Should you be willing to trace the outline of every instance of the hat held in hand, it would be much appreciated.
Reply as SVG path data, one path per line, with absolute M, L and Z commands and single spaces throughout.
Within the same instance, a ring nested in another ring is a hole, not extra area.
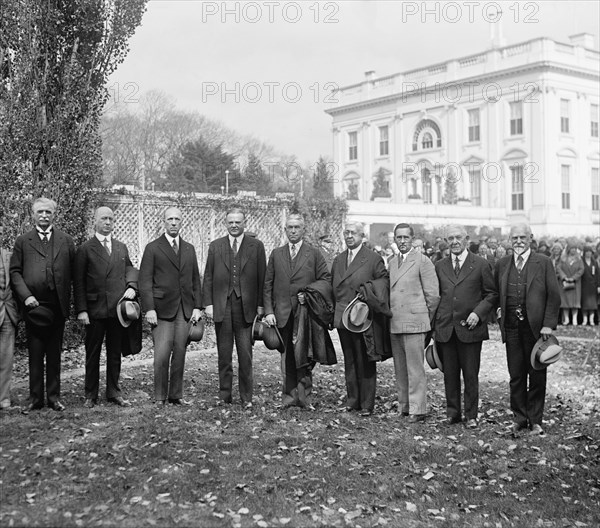
M 32 325 L 37 328 L 46 328 L 52 326 L 54 322 L 54 312 L 44 303 L 40 303 L 37 307 L 30 309 L 26 311 L 25 316 L 26 320 Z
M 551 364 L 556 362 L 562 356 L 562 348 L 559 344 L 558 340 L 555 335 L 550 335 L 545 341 L 541 336 L 532 349 L 530 361 L 532 366 L 535 370 L 542 370 Z
M 436 344 L 434 339 L 431 339 L 429 343 L 425 349 L 425 355 L 426 361 L 429 366 L 432 370 L 439 369 L 443 374 L 443 364 L 437 350 Z
M 285 352 L 283 340 L 276 326 L 270 326 L 263 321 L 258 320 L 258 314 L 253 321 L 252 330 L 252 344 L 254 344 L 256 340 L 263 341 L 268 350 L 277 350 L 282 353 Z
M 187 345 L 191 342 L 199 342 L 202 338 L 204 333 L 205 327 L 203 319 L 199 319 L 194 323 L 191 319 L 188 323 L 188 332 Z
M 130 326 L 132 322 L 139 319 L 141 315 L 141 309 L 140 305 L 137 301 L 133 300 L 127 299 L 123 296 L 119 301 L 116 308 L 117 314 L 118 319 L 121 325 L 126 328 Z
M 367 330 L 372 325 L 372 315 L 368 305 L 356 296 L 346 307 L 342 315 L 342 323 L 347 330 L 354 333 L 361 333 Z

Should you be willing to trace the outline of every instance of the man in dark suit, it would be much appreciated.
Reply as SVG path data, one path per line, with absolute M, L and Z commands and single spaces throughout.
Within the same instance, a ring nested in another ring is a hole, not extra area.
M 26 327 L 29 355 L 30 393 L 29 402 L 25 412 L 44 407 L 44 358 L 46 362 L 46 392 L 49 407 L 57 411 L 62 411 L 66 408 L 60 401 L 60 364 L 65 320 L 68 316 L 70 307 L 71 276 L 75 250 L 72 238 L 54 227 L 53 223 L 57 205 L 55 201 L 47 198 L 38 198 L 33 202 L 32 213 L 35 228 L 17 238 L 10 264 L 10 273 L 13 290 L 20 303 L 29 311 L 42 306 L 51 313 L 48 326 L 35 325 L 26 315 Z
M 106 399 L 120 406 L 130 406 L 129 402 L 122 397 L 119 385 L 122 349 L 125 343 L 126 331 L 118 320 L 116 310 L 120 298 L 133 299 L 136 295 L 137 281 L 132 280 L 133 268 L 126 245 L 111 236 L 114 225 L 114 213 L 109 207 L 99 207 L 95 213 L 95 235 L 81 246 L 76 253 L 74 275 L 74 299 L 79 321 L 86 326 L 85 342 L 86 354 L 85 389 L 85 407 L 92 408 L 98 401 L 100 355 L 103 341 L 106 335 L 107 370 L 106 375 Z
M 462 422 L 461 403 L 461 371 L 464 381 L 464 412 L 467 427 L 475 429 L 478 425 L 479 383 L 480 356 L 483 340 L 489 339 L 487 324 L 488 314 L 495 307 L 497 300 L 492 268 L 488 261 L 468 251 L 469 238 L 464 228 L 460 226 L 448 226 L 447 239 L 452 255 L 437 262 L 435 268 L 439 283 L 441 299 L 437 309 L 434 326 L 436 346 L 443 360 L 446 401 L 447 423 L 452 424 Z
M 15 342 L 16 330 L 19 319 L 17 305 L 12 293 L 10 282 L 9 263 L 12 252 L 4 248 L 0 247 L 0 409 L 8 409 L 11 405 L 11 399 L 10 395 L 12 372 L 14 357 Z M 3 233 L 3 227 L 0 223 L 0 240 Z
M 364 231 L 363 224 L 356 222 L 347 222 L 343 233 L 347 249 L 335 257 L 332 267 L 332 284 L 335 302 L 334 326 L 338 331 L 344 357 L 346 386 L 347 392 L 346 411 L 359 410 L 362 416 L 370 416 L 374 411 L 377 377 L 376 362 L 369 357 L 364 333 L 354 333 L 346 329 L 342 321 L 342 315 L 346 307 L 356 296 L 361 286 L 367 282 L 388 277 L 385 264 L 381 256 L 363 245 Z
M 264 290 L 265 321 L 271 326 L 276 325 L 280 330 L 285 348 L 281 358 L 281 366 L 283 381 L 282 403 L 284 407 L 298 406 L 302 408 L 311 407 L 308 399 L 312 390 L 312 365 L 297 366 L 293 339 L 294 321 L 299 303 L 305 303 L 304 294 L 299 291 L 317 280 L 331 280 L 324 257 L 318 249 L 304 241 L 305 225 L 303 217 L 298 214 L 291 214 L 287 219 L 285 228 L 288 244 L 273 250 L 268 261 Z M 297 354 L 302 356 L 307 354 Z
M 542 421 L 546 389 L 546 369 L 536 370 L 532 367 L 530 358 L 533 347 L 540 337 L 545 340 L 551 336 L 558 323 L 560 304 L 560 292 L 554 269 L 549 258 L 531 250 L 532 233 L 528 224 L 518 224 L 511 228 L 510 239 L 514 254 L 502 258 L 496 263 L 495 272 L 496 289 L 499 293 L 499 302 L 498 317 L 503 340 L 506 344 L 507 360 L 510 379 L 510 402 L 514 417 L 512 431 L 514 435 L 529 427 L 532 434 L 538 435 L 543 434 Z
M 210 243 L 204 276 L 203 303 L 206 315 L 214 319 L 217 339 L 220 399 L 226 403 L 232 403 L 232 380 L 233 376 L 232 361 L 233 344 L 235 339 L 239 368 L 239 390 L 242 406 L 247 409 L 252 408 L 253 382 L 252 357 L 252 324 L 256 315 L 262 316 L 264 312 L 263 303 L 263 293 L 266 264 L 265 250 L 262 242 L 256 238 L 244 235 L 245 223 L 245 213 L 240 209 L 234 208 L 227 212 L 225 223 L 229 234 Z
M 139 283 L 142 307 L 146 314 L 146 319 L 153 328 L 154 352 L 154 395 L 157 406 L 164 406 L 166 400 L 173 404 L 179 405 L 188 403 L 183 398 L 183 380 L 189 321 L 195 322 L 200 319 L 202 302 L 201 295 L 202 291 L 200 275 L 194 246 L 184 241 L 179 235 L 182 224 L 181 210 L 171 206 L 164 211 L 165 234 L 150 243 L 145 248 L 140 266 Z

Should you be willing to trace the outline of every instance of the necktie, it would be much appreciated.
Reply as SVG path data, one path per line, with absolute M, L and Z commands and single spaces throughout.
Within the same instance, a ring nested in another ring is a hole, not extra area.
M 111 248 L 107 237 L 103 241 L 103 243 L 104 247 L 110 257 L 111 254 Z
M 47 232 L 41 231 L 40 233 L 42 237 L 42 243 L 44 246 L 47 245 L 49 240 L 48 239 L 49 233 Z
M 402 264 L 404 259 L 404 256 L 401 252 L 398 256 L 398 268 L 400 268 Z
M 292 244 L 291 246 L 291 250 L 290 254 L 292 262 L 294 260 L 297 254 L 297 252 L 295 244 Z
M 350 250 L 348 250 L 347 267 L 348 268 L 349 268 L 352 262 L 353 258 L 353 252 Z
M 176 239 L 174 239 L 172 245 L 172 247 L 176 255 L 178 255 L 178 247 Z
M 520 273 L 522 271 L 523 265 L 523 258 L 520 254 L 517 259 L 517 269 Z
M 460 262 L 458 257 L 456 257 L 455 260 L 455 265 L 454 270 L 456 277 L 458 277 L 460 273 Z
M 237 238 L 234 238 L 234 239 L 233 243 L 232 248 L 234 255 L 237 255 L 238 249 L 238 245 Z

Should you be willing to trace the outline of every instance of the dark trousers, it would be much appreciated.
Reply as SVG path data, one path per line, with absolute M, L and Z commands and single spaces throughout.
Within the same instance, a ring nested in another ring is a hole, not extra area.
M 183 381 L 188 332 L 188 326 L 180 304 L 176 317 L 172 320 L 158 319 L 158 325 L 153 329 L 154 351 L 154 392 L 155 400 L 162 401 L 169 399 L 181 399 L 183 395 Z
M 27 323 L 26 327 L 29 356 L 30 396 L 30 403 L 40 407 L 44 405 L 44 370 L 46 375 L 46 392 L 49 406 L 60 399 L 60 381 L 61 355 L 65 321 L 60 312 L 60 307 L 55 307 L 54 312 L 54 323 L 48 328 L 38 328 Z
M 297 368 L 293 338 L 294 315 L 292 312 L 286 324 L 283 328 L 279 328 L 282 339 L 285 345 L 285 352 L 281 354 L 281 367 L 283 384 L 282 393 L 282 403 L 284 407 L 292 406 L 305 407 L 309 404 L 309 397 L 312 392 L 312 369 L 314 364 Z
M 233 292 L 227 300 L 223 322 L 215 323 L 217 341 L 219 380 L 219 395 L 222 400 L 228 402 L 232 402 L 232 383 L 233 377 L 232 358 L 234 339 L 236 347 L 239 369 L 239 390 L 241 402 L 251 402 L 253 393 L 252 346 L 252 325 L 245 322 L 243 311 L 242 300 Z
M 437 349 L 442 357 L 444 372 L 445 389 L 447 408 L 447 417 L 452 418 L 461 418 L 461 371 L 464 384 L 464 411 L 466 420 L 476 419 L 478 415 L 479 393 L 479 376 L 482 342 L 465 343 L 460 341 L 454 331 L 449 341 L 444 343 L 435 341 Z
M 353 333 L 343 329 L 338 329 L 341 344 L 344 357 L 345 381 L 346 381 L 347 397 L 346 406 L 357 410 L 361 410 L 373 411 L 375 403 L 376 385 L 377 372 L 376 371 L 376 362 L 370 361 L 367 355 L 366 348 L 362 334 Z
M 516 327 L 505 327 L 507 359 L 510 381 L 510 403 L 515 422 L 522 426 L 541 425 L 542 421 L 546 389 L 547 369 L 537 370 L 533 369 L 530 358 L 532 349 L 537 340 L 530 329 L 529 323 L 526 318 L 525 321 L 519 321 Z
M 107 318 L 105 319 L 91 319 L 89 324 L 86 328 L 85 340 L 86 358 L 85 383 L 85 397 L 97 401 L 99 392 L 100 358 L 102 344 L 106 335 L 107 368 L 106 373 L 106 397 L 110 399 L 121 395 L 119 381 L 121 366 L 121 356 L 123 343 L 125 336 L 125 331 L 117 318 Z

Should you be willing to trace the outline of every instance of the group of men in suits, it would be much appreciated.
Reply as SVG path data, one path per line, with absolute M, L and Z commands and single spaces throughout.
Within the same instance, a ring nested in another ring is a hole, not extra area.
M 239 397 L 245 410 L 253 406 L 253 326 L 259 318 L 279 331 L 281 342 L 282 406 L 309 408 L 315 359 L 297 348 L 308 344 L 299 338 L 298 315 L 312 285 L 327 284 L 326 298 L 332 299 L 330 328 L 337 328 L 345 362 L 346 410 L 368 416 L 375 412 L 376 362 L 393 356 L 400 413 L 411 422 L 424 421 L 427 411 L 424 347 L 433 337 L 443 364 L 448 424 L 464 421 L 468 427 L 478 427 L 479 373 L 482 342 L 489 338 L 486 319 L 496 306 L 507 353 L 515 434 L 526 428 L 541 434 L 547 370 L 531 368 L 530 353 L 538 338 L 548 339 L 558 322 L 559 295 L 550 260 L 530 251 L 531 231 L 527 225 L 512 226 L 510 237 L 515 254 L 501 259 L 494 265 L 467 250 L 469 239 L 463 226 L 450 226 L 446 236 L 452 254 L 434 264 L 414 246 L 414 229 L 408 224 L 398 224 L 393 233 L 398 252 L 386 267 L 381 257 L 364 245 L 364 227 L 358 222 L 347 222 L 343 232 L 346 248 L 328 265 L 321 250 L 304 240 L 305 224 L 302 215 L 290 214 L 285 223 L 286 244 L 273 250 L 267 261 L 263 242 L 245 233 L 246 217 L 242 209 L 229 209 L 224 222 L 229 234 L 210 243 L 203 288 L 194 246 L 181 238 L 182 213 L 173 206 L 164 211 L 164 234 L 145 247 L 138 276 L 125 245 L 113 237 L 114 213 L 105 206 L 95 211 L 95 235 L 76 251 L 72 238 L 54 227 L 55 201 L 41 197 L 33 203 L 32 212 L 35 228 L 16 239 L 13 255 L 2 249 L 0 264 L 0 408 L 10 407 L 9 387 L 19 303 L 25 316 L 29 354 L 30 396 L 26 412 L 43 407 L 45 381 L 48 406 L 58 411 L 65 409 L 60 399 L 60 358 L 65 320 L 68 316 L 72 279 L 77 318 L 86 326 L 85 407 L 97 405 L 99 390 L 99 361 L 102 344 L 106 340 L 107 360 L 106 399 L 122 407 L 131 405 L 122 397 L 119 382 L 122 352 L 126 336 L 116 313 L 119 302 L 139 298 L 154 339 L 154 399 L 157 406 L 187 404 L 183 397 L 183 378 L 190 325 L 196 324 L 204 313 L 215 321 L 218 354 L 219 398 L 223 404 L 233 403 L 233 346 L 235 342 L 239 367 Z M 359 330 L 349 328 L 344 319 L 345 312 L 358 300 L 368 306 L 370 321 Z M 461 373 L 464 383 L 464 410 L 461 404 Z

